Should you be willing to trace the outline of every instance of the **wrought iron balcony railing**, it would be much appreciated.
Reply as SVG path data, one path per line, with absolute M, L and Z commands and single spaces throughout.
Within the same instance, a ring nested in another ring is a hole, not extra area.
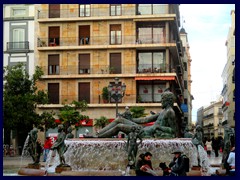
M 126 45 L 131 44 L 129 45 L 138 44 L 151 44 L 172 43 L 176 43 L 176 41 L 174 40 L 170 40 L 167 42 L 166 40 L 168 36 L 169 35 L 145 35 L 137 38 L 136 36 L 122 36 L 124 35 L 113 38 L 113 37 L 108 36 L 100 36 L 80 37 L 68 37 L 48 38 L 38 38 L 38 42 L 37 46 L 39 47 L 43 47 L 64 46 L 79 46 L 108 45 Z
M 23 41 L 19 42 L 7 42 L 7 51 L 10 52 L 28 52 L 29 50 L 29 42 L 27 41 Z
M 145 64 L 135 65 L 131 64 L 133 65 L 127 65 L 119 67 L 111 66 L 103 66 L 97 65 L 85 66 L 87 65 L 79 66 L 64 66 L 54 65 L 54 68 L 52 65 L 46 66 L 41 66 L 42 69 L 44 73 L 44 75 L 73 75 L 102 74 L 140 74 L 153 73 L 151 74 L 158 73 L 170 73 L 169 69 L 167 64 L 162 65 L 160 64 Z
M 91 8 L 85 8 L 86 11 L 82 12 L 80 12 L 80 8 L 73 8 L 54 10 L 56 11 L 55 16 L 50 15 L 49 10 L 39 10 L 38 13 L 38 19 L 44 19 L 52 17 L 53 18 L 86 18 L 91 17 L 112 16 L 131 16 L 136 15 L 140 16 L 147 15 L 156 15 L 169 14 L 168 5 L 160 4 L 153 4 L 151 9 L 148 5 L 143 5 L 142 4 L 140 8 L 136 7 L 138 6 L 134 4 L 131 6 L 127 6 L 127 7 L 122 5 L 115 9 L 110 10 L 112 6 L 93 8 L 91 5 Z M 146 10 L 149 8 L 151 10 Z M 54 13 L 55 12 L 51 13 L 54 14 Z

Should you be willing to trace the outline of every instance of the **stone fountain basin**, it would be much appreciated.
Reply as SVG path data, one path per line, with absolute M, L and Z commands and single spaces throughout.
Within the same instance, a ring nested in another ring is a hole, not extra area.
M 65 140 L 65 142 L 68 147 L 68 149 L 65 154 L 65 159 L 67 164 L 70 165 L 73 171 L 94 170 L 110 170 L 125 171 L 128 163 L 127 156 L 126 147 L 127 139 L 123 138 L 84 138 L 82 139 L 73 139 Z M 192 143 L 192 139 L 190 138 L 161 139 L 159 139 L 151 138 L 153 139 L 145 138 L 139 148 L 137 156 L 142 153 L 149 151 L 153 154 L 152 159 L 152 164 L 154 169 L 159 170 L 159 162 L 166 162 L 166 164 L 169 164 L 173 157 L 172 151 L 179 146 L 183 147 L 182 148 L 184 153 L 189 157 L 190 161 L 190 168 L 197 165 L 197 152 L 196 148 Z

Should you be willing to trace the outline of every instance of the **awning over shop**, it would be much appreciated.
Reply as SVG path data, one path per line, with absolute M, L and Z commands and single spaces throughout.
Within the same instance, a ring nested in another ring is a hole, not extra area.
M 175 76 L 155 76 L 153 77 L 135 77 L 135 80 L 175 80 Z

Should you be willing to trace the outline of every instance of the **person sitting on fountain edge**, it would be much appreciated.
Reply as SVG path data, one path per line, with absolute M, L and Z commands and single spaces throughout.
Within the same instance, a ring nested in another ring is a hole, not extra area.
M 150 152 L 146 152 L 145 154 L 140 154 L 139 158 L 136 164 L 136 170 L 135 168 L 136 176 L 156 176 L 156 173 L 153 171 L 151 159 L 152 155 Z
M 117 135 L 119 131 L 121 131 L 128 135 L 131 131 L 131 127 L 133 126 L 137 126 L 142 127 L 141 124 L 143 124 L 151 122 L 155 122 L 154 125 L 142 128 L 141 133 L 140 133 L 142 137 L 148 137 L 169 138 L 175 138 L 176 136 L 176 124 L 175 113 L 173 109 L 174 100 L 175 98 L 173 93 L 168 91 L 166 93 L 166 91 L 162 93 L 162 106 L 163 110 L 159 113 L 146 117 L 128 119 L 126 119 L 120 116 L 116 118 L 116 119 L 101 130 L 99 132 L 96 137 L 103 138 L 111 137 Z

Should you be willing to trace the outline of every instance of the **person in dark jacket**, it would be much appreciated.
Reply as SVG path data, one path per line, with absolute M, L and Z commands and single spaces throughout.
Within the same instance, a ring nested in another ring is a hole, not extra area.
M 174 158 L 173 159 L 170 163 L 169 166 L 171 169 L 169 170 L 170 176 L 187 176 L 185 169 L 184 157 L 180 154 L 182 154 L 182 152 L 181 148 L 176 148 L 174 152 L 171 154 L 174 154 Z
M 150 152 L 146 152 L 143 156 L 143 154 L 140 154 L 139 158 L 136 164 L 136 168 L 135 173 L 136 171 L 136 176 L 156 176 L 155 172 L 153 171 L 151 159 L 152 155 Z

